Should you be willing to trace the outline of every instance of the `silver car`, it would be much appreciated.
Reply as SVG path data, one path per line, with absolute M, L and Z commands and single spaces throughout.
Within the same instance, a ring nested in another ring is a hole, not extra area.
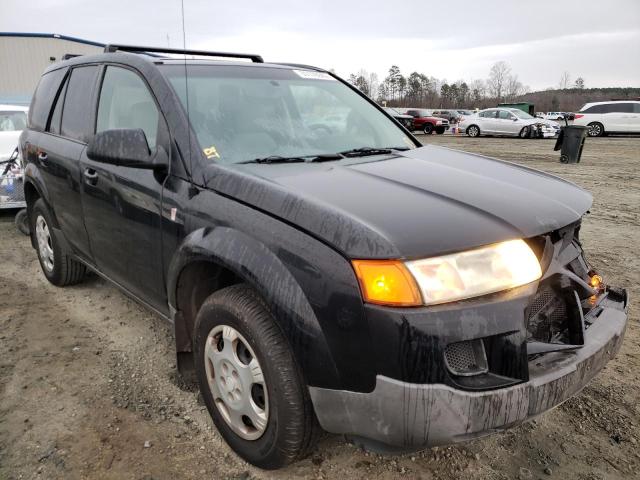
M 530 130 L 532 125 L 539 125 L 544 138 L 550 138 L 555 136 L 559 129 L 556 122 L 536 118 L 521 110 L 513 108 L 492 108 L 479 111 L 473 115 L 465 117 L 460 125 L 461 130 L 467 133 L 468 136 L 475 137 L 482 135 L 513 136 L 519 136 L 523 138 L 529 137 Z

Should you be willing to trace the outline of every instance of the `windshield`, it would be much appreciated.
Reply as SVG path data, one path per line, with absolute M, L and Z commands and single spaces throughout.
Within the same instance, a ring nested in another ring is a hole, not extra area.
M 218 162 L 227 164 L 245 162 L 258 158 L 277 157 L 297 157 L 332 154 L 358 148 L 415 148 L 414 143 L 390 120 L 369 103 L 345 85 L 323 72 L 251 66 L 187 65 L 189 114 L 192 127 L 207 157 Z M 186 108 L 185 64 L 165 65 L 160 66 Z
M 521 110 L 517 109 L 510 110 L 510 112 L 522 119 L 533 119 L 534 117 L 527 113 Z
M 27 121 L 26 113 L 22 111 L 0 111 L 0 132 L 15 131 L 20 131 L 26 128 L 26 119 Z

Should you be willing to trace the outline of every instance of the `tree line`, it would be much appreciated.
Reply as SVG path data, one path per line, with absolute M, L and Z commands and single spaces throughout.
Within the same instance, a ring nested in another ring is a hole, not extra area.
M 349 82 L 380 104 L 398 107 L 443 108 L 485 108 L 495 106 L 499 103 L 522 102 L 529 102 L 534 104 L 537 111 L 575 111 L 586 102 L 592 101 L 609 100 L 613 98 L 632 98 L 640 96 L 640 89 L 629 88 L 607 89 L 586 89 L 584 78 L 579 76 L 573 82 L 569 72 L 562 72 L 557 87 L 551 87 L 544 91 L 530 92 L 530 87 L 523 85 L 506 61 L 499 61 L 492 65 L 486 79 L 462 80 L 451 82 L 418 72 L 413 72 L 405 77 L 397 65 L 391 66 L 386 77 L 380 80 L 376 74 L 363 70 L 349 76 Z

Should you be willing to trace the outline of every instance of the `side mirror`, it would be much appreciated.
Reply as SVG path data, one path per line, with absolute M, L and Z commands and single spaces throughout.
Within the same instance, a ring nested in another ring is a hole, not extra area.
M 512 117 L 513 122 L 514 121 L 518 121 L 518 118 L 516 117 Z
M 157 169 L 166 167 L 166 160 L 161 162 L 156 150 L 153 154 L 149 149 L 148 143 L 143 129 L 112 129 L 97 133 L 88 144 L 86 153 L 88 158 L 95 161 L 118 166 L 147 169 Z

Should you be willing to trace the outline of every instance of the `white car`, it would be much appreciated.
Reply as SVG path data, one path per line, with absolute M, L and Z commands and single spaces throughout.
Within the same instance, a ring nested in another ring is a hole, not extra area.
M 610 133 L 640 133 L 640 101 L 612 101 L 587 103 L 575 114 L 574 125 L 589 126 L 588 135 L 594 137 L 602 136 Z
M 464 117 L 459 128 L 471 137 L 476 137 L 482 135 L 517 136 L 524 138 L 529 137 L 529 127 L 532 125 L 541 124 L 543 137 L 548 138 L 554 137 L 559 131 L 559 125 L 555 122 L 536 118 L 521 110 L 514 108 L 491 108 L 482 110 L 471 116 Z
M 19 141 L 19 137 L 23 129 L 26 128 L 28 107 L 9 105 L 4 105 L 0 104 L 0 160 L 4 160 L 8 159 L 18 145 Z
M 563 112 L 549 112 L 545 114 L 543 118 L 547 119 L 548 120 L 563 121 L 565 118 L 565 113 Z

